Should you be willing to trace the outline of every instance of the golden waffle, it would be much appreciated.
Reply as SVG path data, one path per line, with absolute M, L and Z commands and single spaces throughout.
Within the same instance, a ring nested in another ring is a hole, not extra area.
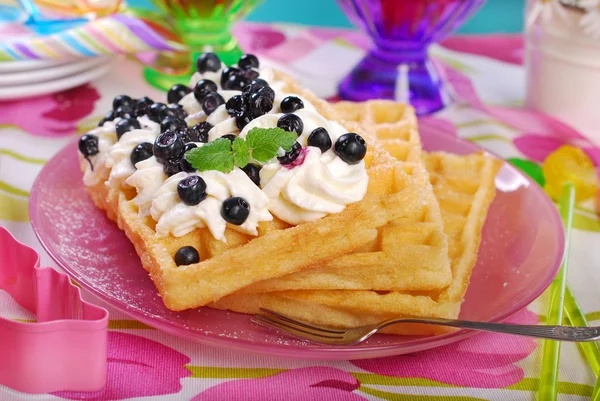
M 448 237 L 453 278 L 449 287 L 441 291 L 416 291 L 394 292 L 328 290 L 316 291 L 286 291 L 257 294 L 230 295 L 209 306 L 247 313 L 257 313 L 262 306 L 308 322 L 336 327 L 356 327 L 380 322 L 390 318 L 403 316 L 418 317 L 436 317 L 457 318 L 476 259 L 483 225 L 490 205 L 495 195 L 494 178 L 503 162 L 481 153 L 462 156 L 441 153 L 433 153 L 424 157 L 435 193 L 440 203 L 445 230 Z M 448 330 L 440 327 L 416 325 L 397 325 L 387 329 L 387 333 L 406 334 L 436 334 Z
M 441 289 L 449 285 L 451 278 L 450 270 L 443 269 L 448 254 L 447 239 L 441 228 L 441 218 L 435 197 L 429 183 L 423 183 L 428 202 L 422 204 L 409 216 L 396 219 L 380 229 L 377 238 L 353 254 L 342 256 L 324 264 L 319 265 L 282 277 L 260 282 L 243 289 L 239 293 L 259 293 L 275 291 L 314 289 L 326 289 L 418 291 Z M 413 109 L 401 103 L 386 101 L 371 101 L 363 103 L 342 102 L 332 105 L 341 120 L 359 122 L 366 131 L 382 139 L 389 150 L 405 170 L 422 168 L 422 150 L 417 128 L 417 121 Z
M 254 283 L 287 275 L 315 265 L 321 265 L 360 249 L 362 255 L 374 251 L 388 253 L 392 251 L 394 230 L 402 222 L 409 225 L 424 223 L 429 234 L 412 241 L 423 241 L 423 245 L 437 249 L 434 260 L 428 261 L 422 270 L 436 271 L 440 277 L 436 285 L 432 276 L 433 288 L 443 288 L 449 284 L 451 276 L 446 239 L 443 233 L 441 218 L 425 168 L 419 161 L 420 145 L 416 131 L 406 141 L 406 162 L 399 162 L 383 149 L 371 135 L 364 132 L 359 124 L 341 121 L 348 130 L 360 133 L 370 145 L 365 161 L 370 179 L 367 194 L 363 200 L 347 207 L 340 213 L 327 216 L 316 221 L 292 227 L 276 219 L 259 227 L 259 237 L 251 237 L 232 230 L 226 230 L 226 243 L 214 239 L 207 229 L 198 229 L 182 237 L 157 238 L 154 231 L 155 223 L 150 217 L 140 218 L 137 207 L 132 199 L 136 191 L 109 190 L 105 198 L 95 202 L 106 207 L 110 217 L 116 215 L 119 226 L 133 243 L 144 267 L 148 270 L 166 306 L 175 311 L 203 306 Z M 287 91 L 305 96 L 323 116 L 333 120 L 336 114 L 329 105 L 289 81 Z M 177 267 L 172 257 L 179 248 L 188 245 L 193 246 L 200 251 L 201 263 Z M 404 227 L 401 231 L 410 237 L 410 228 Z M 372 277 L 376 276 L 378 266 L 373 266 Z M 421 270 L 414 268 L 414 275 L 418 276 Z

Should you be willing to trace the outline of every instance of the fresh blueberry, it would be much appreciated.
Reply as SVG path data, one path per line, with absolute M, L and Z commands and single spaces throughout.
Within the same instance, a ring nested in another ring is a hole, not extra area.
M 294 114 L 285 114 L 280 117 L 277 123 L 277 127 L 281 128 L 289 132 L 295 132 L 298 136 L 302 134 L 304 126 L 302 119 L 298 116 Z
M 246 78 L 243 74 L 233 74 L 226 80 L 222 86 L 223 90 L 237 90 L 241 91 L 250 83 L 250 79 Z
M 143 97 L 141 98 L 136 100 L 133 107 L 134 116 L 136 117 L 140 117 L 147 114 L 148 110 L 148 109 L 154 102 L 153 100 L 148 97 Z
M 125 119 L 121 119 L 116 125 L 116 130 L 117 140 L 119 140 L 123 134 L 124 134 L 135 129 L 141 129 L 141 126 L 138 120 L 134 118 L 127 118 Z
M 241 112 L 245 109 L 245 107 L 242 95 L 236 95 L 232 97 L 226 102 L 226 109 L 229 115 L 234 116 L 238 115 Z
M 360 162 L 365 157 L 367 149 L 366 143 L 362 137 L 355 133 L 348 133 L 339 137 L 335 144 L 334 149 L 335 154 L 341 158 L 345 162 L 352 165 Z
M 189 142 L 191 143 L 186 143 L 184 152 L 184 156 L 181 159 L 180 165 L 182 170 L 189 173 L 197 171 L 195 170 L 187 160 L 185 156 L 185 152 L 186 152 L 192 149 L 197 148 L 197 144 Z
M 185 143 L 192 142 L 196 141 L 195 140 L 195 134 L 192 130 L 192 129 L 186 126 L 185 127 L 181 127 L 176 130 L 176 131 Z
M 112 110 L 105 115 L 105 117 L 100 120 L 98 124 L 98 127 L 102 127 L 106 121 L 112 121 L 116 118 L 115 114 L 116 113 Z
M 221 136 L 221 138 L 226 139 L 228 139 L 232 144 L 235 139 L 236 139 L 236 135 L 232 134 L 228 134 Z
M 172 104 L 175 103 L 179 103 L 183 97 L 192 92 L 192 91 L 188 86 L 181 84 L 175 84 L 174 86 L 169 89 L 167 96 L 168 103 Z
M 279 157 L 277 157 L 278 161 L 283 165 L 292 164 L 290 163 L 294 162 L 299 155 L 302 148 L 301 144 L 297 142 L 295 142 L 290 151 L 286 152 L 283 156 Z
M 258 78 L 260 74 L 259 73 L 258 71 L 251 69 L 247 69 L 249 70 L 244 70 L 242 73 L 243 76 L 250 82 L 253 80 Z
M 90 134 L 86 134 L 81 137 L 78 143 L 78 148 L 81 153 L 86 157 L 93 156 L 99 153 L 98 144 L 98 137 L 94 135 Z
M 161 133 L 168 131 L 177 131 L 182 128 L 186 128 L 187 126 L 186 122 L 184 120 L 171 116 L 167 116 L 161 121 L 160 125 Z
M 207 195 L 206 190 L 207 187 L 205 182 L 200 176 L 196 175 L 192 175 L 183 179 L 178 183 L 177 187 L 177 191 L 179 196 L 183 203 L 189 206 L 193 206 L 198 204 L 205 199 Z
M 188 116 L 187 112 L 184 110 L 182 105 L 175 103 L 173 104 L 169 104 L 165 110 L 164 110 L 163 114 L 165 117 L 170 116 L 176 117 L 177 118 L 183 120 Z
M 237 128 L 241 130 L 251 121 L 253 120 L 254 116 L 249 111 L 245 110 L 244 110 L 238 114 L 235 118 L 235 123 Z
M 207 52 L 200 55 L 196 62 L 197 71 L 201 74 L 208 72 L 214 72 L 218 71 L 221 67 L 221 61 L 218 56 L 214 53 Z
M 245 54 L 240 57 L 240 58 L 238 62 L 238 65 L 240 69 L 247 70 L 253 68 L 259 68 L 259 61 L 257 57 L 255 55 L 251 54 Z
M 251 81 L 249 85 L 244 88 L 244 93 L 249 93 L 251 94 L 256 92 L 260 89 L 265 87 L 269 87 L 269 84 L 264 80 L 259 78 Z
M 196 99 L 201 104 L 205 97 L 210 93 L 217 92 L 218 88 L 215 82 L 207 79 L 204 79 L 197 82 L 194 88 L 193 92 Z
M 190 246 L 184 246 L 177 251 L 174 258 L 175 262 L 177 266 L 194 264 L 200 262 L 200 257 L 198 251 L 194 247 Z
M 147 159 L 153 156 L 153 143 L 144 142 L 137 145 L 132 151 L 130 155 L 130 159 L 133 166 L 135 167 L 137 163 Z
M 225 85 L 229 78 L 233 76 L 237 76 L 242 75 L 242 71 L 238 68 L 234 67 L 228 67 L 224 69 L 223 70 L 221 74 L 220 80 L 221 88 L 225 89 Z
M 304 109 L 304 104 L 302 100 L 299 98 L 295 96 L 286 96 L 281 102 L 280 108 L 282 113 L 292 113 L 300 109 Z
M 134 114 L 133 109 L 129 106 L 119 106 L 114 112 L 115 116 L 118 117 L 125 119 L 134 118 Z
M 157 123 L 161 123 L 160 122 L 164 117 L 164 113 L 167 107 L 164 103 L 158 102 L 156 102 L 149 106 L 147 110 L 147 114 L 149 119 Z
M 258 117 L 268 113 L 271 109 L 272 111 L 275 94 L 273 90 L 269 87 L 263 87 L 256 92 L 251 95 L 249 105 L 249 109 L 254 117 Z
M 182 155 L 179 157 L 171 158 L 164 161 L 163 166 L 163 170 L 165 174 L 169 177 L 178 173 L 182 171 L 181 161 L 182 157 Z
M 323 154 L 326 152 L 332 147 L 332 142 L 329 134 L 327 130 L 323 127 L 319 127 L 312 131 L 307 140 L 307 145 L 310 146 L 319 148 Z
M 176 132 L 168 131 L 161 134 L 155 140 L 153 148 L 153 153 L 159 162 L 163 163 L 165 161 L 169 159 L 180 159 L 184 149 L 184 143 L 181 137 Z
M 225 104 L 225 100 L 219 93 L 214 92 L 207 95 L 204 99 L 202 103 L 202 108 L 204 112 L 207 116 L 211 114 L 221 105 Z
M 221 210 L 221 216 L 228 222 L 235 225 L 241 225 L 245 222 L 249 215 L 250 211 L 250 206 L 248 202 L 243 198 L 239 197 L 230 197 L 224 201 Z
M 242 169 L 253 182 L 258 186 L 260 186 L 260 175 L 259 175 L 261 168 L 260 166 L 255 164 L 250 163 L 243 167 Z
M 197 136 L 197 140 L 194 141 L 196 142 L 207 143 L 208 141 L 209 136 L 209 132 L 213 127 L 213 125 L 205 121 L 206 122 L 201 122 L 193 126 L 191 130 L 192 130 L 195 135 Z
M 132 108 L 133 104 L 133 102 L 132 98 L 126 95 L 119 95 L 119 96 L 114 97 L 112 105 L 114 111 L 115 110 L 120 107 L 123 107 Z

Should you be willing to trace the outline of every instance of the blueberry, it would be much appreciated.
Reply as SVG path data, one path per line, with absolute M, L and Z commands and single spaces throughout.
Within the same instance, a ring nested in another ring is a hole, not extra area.
M 169 177 L 178 173 L 182 171 L 181 161 L 182 157 L 181 155 L 180 157 L 176 157 L 165 160 L 163 166 L 163 170 L 165 174 Z
M 302 134 L 304 127 L 303 122 L 301 118 L 294 114 L 285 114 L 281 117 L 280 117 L 277 123 L 277 127 L 281 128 L 289 132 L 295 132 L 298 136 Z
M 290 151 L 286 152 L 283 156 L 279 157 L 277 157 L 278 161 L 283 165 L 285 165 L 290 164 L 296 160 L 299 155 L 302 148 L 301 144 L 297 142 L 295 142 Z
M 241 225 L 245 222 L 249 215 L 250 211 L 250 206 L 248 202 L 243 198 L 239 197 L 230 197 L 224 201 L 221 210 L 221 216 L 228 222 L 235 225 Z
M 180 198 L 185 205 L 193 206 L 198 204 L 205 199 L 207 195 L 206 190 L 207 187 L 205 182 L 200 176 L 196 175 L 192 175 L 183 179 L 178 183 L 177 187 L 177 191 Z
M 226 109 L 229 115 L 234 116 L 238 115 L 241 112 L 245 109 L 245 107 L 242 95 L 236 95 L 232 97 L 226 102 Z
M 253 80 L 258 78 L 260 74 L 259 73 L 258 71 L 252 69 L 248 69 L 243 71 L 242 74 L 249 82 Z
M 191 143 L 186 143 L 184 153 L 184 156 L 182 157 L 180 162 L 180 166 L 183 171 L 191 173 L 196 171 L 187 160 L 185 156 L 185 152 L 186 152 L 192 149 L 197 148 L 197 144 L 189 142 Z
M 252 121 L 254 117 L 251 113 L 246 110 L 244 110 L 237 115 L 235 119 L 235 123 L 237 128 L 241 130 L 251 121 Z
M 105 115 L 105 117 L 100 120 L 98 124 L 98 127 L 102 127 L 106 121 L 112 121 L 116 118 L 115 114 L 116 113 L 112 110 Z
M 205 97 L 210 93 L 217 92 L 218 88 L 215 82 L 207 79 L 204 79 L 197 82 L 194 88 L 193 92 L 196 99 L 201 104 Z
M 236 135 L 232 134 L 228 134 L 221 136 L 221 138 L 226 139 L 228 139 L 232 144 L 235 139 L 236 139 Z
M 253 68 L 258 68 L 259 66 L 259 61 L 257 57 L 255 55 L 251 54 L 245 54 L 240 57 L 238 64 L 239 68 L 245 70 Z
M 169 104 L 165 110 L 164 110 L 163 114 L 165 117 L 170 116 L 176 117 L 177 118 L 183 120 L 188 116 L 187 112 L 184 110 L 182 105 L 174 103 L 175 104 Z
M 229 78 L 223 83 L 222 88 L 225 90 L 237 90 L 241 91 L 250 83 L 250 79 L 246 78 L 243 74 L 234 74 L 229 76 Z
M 114 115 L 117 117 L 123 118 L 125 119 L 134 118 L 134 114 L 133 109 L 129 106 L 120 106 L 114 111 Z
M 288 96 L 282 100 L 280 106 L 282 114 L 283 113 L 293 113 L 293 112 L 304 108 L 304 104 L 302 100 L 299 98 L 295 96 Z
M 78 143 L 78 148 L 81 153 L 86 157 L 93 156 L 99 153 L 98 144 L 98 137 L 94 135 L 90 134 L 86 134 L 81 137 Z
M 256 93 L 251 95 L 249 103 L 249 109 L 254 117 L 258 117 L 268 113 L 271 109 L 272 111 L 275 94 L 273 90 L 269 87 L 260 88 Z
M 141 126 L 138 120 L 134 118 L 126 118 L 128 119 L 123 119 L 121 120 L 116 124 L 116 128 L 117 140 L 119 140 L 123 134 L 124 134 L 135 129 L 141 129 Z
M 260 166 L 255 164 L 250 163 L 243 167 L 242 169 L 253 182 L 258 186 L 260 186 L 260 177 L 259 175 L 261 168 Z
M 161 133 L 168 131 L 177 131 L 182 128 L 186 128 L 187 126 L 186 122 L 184 120 L 171 116 L 167 116 L 161 121 L 160 125 Z
M 137 145 L 132 151 L 130 157 L 131 162 L 134 167 L 137 163 L 147 159 L 153 156 L 153 144 L 146 142 Z
M 345 162 L 352 165 L 360 162 L 365 157 L 367 149 L 366 143 L 362 137 L 355 133 L 348 133 L 339 137 L 335 144 L 334 149 L 335 154 L 341 158 Z
M 269 87 L 269 84 L 264 80 L 259 78 L 251 81 L 249 85 L 244 88 L 244 93 L 254 93 L 258 91 L 260 89 L 264 87 Z
M 126 95 L 118 95 L 120 96 L 116 96 L 113 100 L 112 105 L 113 110 L 115 110 L 120 107 L 123 107 L 132 108 L 133 104 L 133 102 L 132 98 Z
M 312 131 L 312 132 L 309 136 L 307 141 L 307 145 L 310 146 L 319 148 L 323 154 L 326 152 L 332 147 L 332 142 L 329 134 L 327 130 L 323 127 L 319 127 Z
M 186 126 L 185 127 L 181 127 L 176 130 L 176 131 L 182 139 L 184 143 L 193 142 L 195 141 L 195 134 L 192 130 L 192 129 Z
M 200 257 L 198 251 L 194 247 L 190 246 L 184 246 L 177 251 L 174 258 L 175 262 L 177 266 L 184 265 L 188 265 L 198 263 L 200 262 Z
M 220 83 L 222 88 L 225 89 L 225 85 L 229 78 L 233 76 L 238 76 L 242 74 L 242 72 L 239 68 L 233 67 L 228 67 L 224 69 L 223 70 L 221 74 Z
M 179 103 L 183 97 L 190 93 L 191 93 L 191 89 L 187 86 L 182 84 L 175 84 L 174 86 L 169 89 L 167 96 L 168 103 Z
M 214 92 L 207 95 L 202 102 L 202 108 L 204 112 L 207 116 L 213 113 L 217 108 L 225 103 L 224 99 L 219 93 Z
M 140 117 L 147 114 L 148 110 L 148 109 L 154 102 L 153 100 L 148 97 L 143 97 L 141 98 L 136 100 L 133 107 L 133 112 L 135 117 Z
M 214 53 L 207 52 L 209 53 L 204 53 L 200 55 L 196 61 L 196 66 L 199 73 L 203 74 L 207 72 L 214 72 L 218 71 L 221 67 L 221 61 L 218 56 Z
M 161 134 L 155 140 L 153 148 L 153 152 L 158 161 L 161 163 L 169 159 L 180 159 L 181 156 L 184 150 L 184 143 L 181 137 L 176 132 L 168 131 Z
M 163 115 L 167 107 L 164 103 L 158 102 L 156 102 L 149 106 L 147 110 L 147 114 L 149 119 L 157 123 L 161 123 L 160 122 L 164 117 Z
M 209 134 L 208 136 L 209 131 L 213 128 L 213 125 L 205 121 L 206 122 L 201 122 L 193 126 L 191 130 L 192 130 L 195 135 L 197 136 L 197 142 L 206 143 L 208 142 Z

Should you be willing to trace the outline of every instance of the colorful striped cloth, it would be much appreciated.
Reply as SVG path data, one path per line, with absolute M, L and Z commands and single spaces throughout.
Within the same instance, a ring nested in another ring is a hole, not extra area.
M 4 26 L 0 32 L 0 61 L 39 59 L 66 59 L 97 56 L 109 54 L 123 54 L 150 51 L 179 51 L 186 48 L 181 45 L 162 37 L 141 20 L 120 14 L 99 19 L 78 27 L 47 36 L 39 36 L 27 31 L 25 35 L 13 36 L 15 30 L 23 31 L 22 25 L 16 22 L 11 23 L 13 30 Z

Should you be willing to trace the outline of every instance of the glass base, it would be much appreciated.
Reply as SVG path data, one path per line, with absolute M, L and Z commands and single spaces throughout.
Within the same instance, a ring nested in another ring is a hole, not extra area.
M 359 101 L 365 101 L 371 99 L 387 99 L 409 103 L 415 108 L 417 115 L 430 114 L 443 108 L 449 103 L 450 97 L 445 89 L 439 73 L 423 51 L 422 57 L 403 57 L 402 53 L 396 54 L 393 60 L 381 57 L 381 54 L 374 50 L 365 57 L 339 85 L 339 94 L 344 100 Z
M 193 52 L 192 56 L 186 55 L 186 66 L 182 70 L 186 72 L 181 73 L 182 69 L 161 68 L 159 65 L 155 66 L 147 66 L 144 70 L 144 77 L 148 83 L 157 88 L 164 91 L 168 91 L 174 84 L 188 84 L 192 75 L 196 70 L 196 59 L 203 51 Z M 216 51 L 216 53 L 225 64 L 229 65 L 237 63 L 243 53 L 236 44 L 233 48 L 225 51 Z M 170 65 L 167 62 L 163 64 Z

